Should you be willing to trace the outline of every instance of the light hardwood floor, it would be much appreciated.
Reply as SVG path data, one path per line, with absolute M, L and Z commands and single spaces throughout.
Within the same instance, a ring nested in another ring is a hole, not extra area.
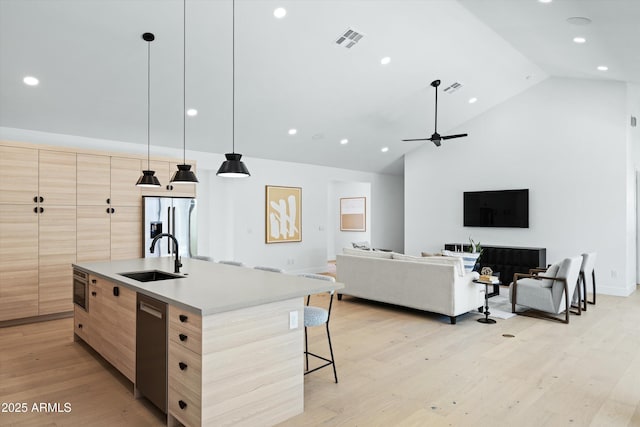
M 349 297 L 334 302 L 331 327 L 340 384 L 334 384 L 330 367 L 305 376 L 305 411 L 282 426 L 478 426 L 640 426 L 640 291 L 627 298 L 598 296 L 598 303 L 580 317 L 572 316 L 570 325 L 521 316 L 489 325 L 476 323 L 477 315 L 469 314 L 458 319 L 457 325 L 450 325 L 447 317 L 367 302 Z M 163 417 L 143 400 L 134 400 L 129 383 L 85 345 L 73 342 L 71 318 L 0 329 L 0 402 L 27 402 L 30 408 L 34 402 L 71 402 L 71 413 L 0 413 L 0 425 L 80 425 L 131 426 L 162 425 Z M 323 327 L 310 331 L 310 348 L 321 353 L 327 348 Z M 317 304 L 327 303 L 326 297 L 314 297 Z

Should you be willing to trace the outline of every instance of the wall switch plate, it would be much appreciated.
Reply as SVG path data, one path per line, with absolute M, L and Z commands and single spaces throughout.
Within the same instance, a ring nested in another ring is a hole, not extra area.
M 289 329 L 297 329 L 298 327 L 298 311 L 291 311 L 289 314 Z

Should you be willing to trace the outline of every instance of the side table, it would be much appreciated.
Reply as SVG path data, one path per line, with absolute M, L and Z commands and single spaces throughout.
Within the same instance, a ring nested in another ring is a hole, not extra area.
M 495 324 L 497 320 L 489 319 L 490 311 L 489 312 L 488 299 L 489 298 L 488 287 L 490 285 L 494 285 L 494 290 L 496 286 L 499 287 L 499 283 L 492 283 L 478 280 L 474 280 L 474 283 L 484 284 L 485 288 L 485 304 L 484 311 L 485 317 L 477 320 L 478 322 L 488 324 Z M 495 290 L 493 294 L 491 296 L 495 295 Z

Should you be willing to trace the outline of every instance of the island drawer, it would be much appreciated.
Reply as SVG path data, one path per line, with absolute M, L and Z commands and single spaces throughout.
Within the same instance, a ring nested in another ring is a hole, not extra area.
M 180 389 L 189 398 L 194 401 L 200 401 L 201 392 L 202 370 L 202 365 L 201 356 L 171 341 L 169 347 L 168 362 L 169 384 Z
M 89 319 L 89 313 L 80 307 L 74 304 L 74 333 L 84 340 L 85 342 L 89 343 L 90 330 Z
M 176 307 L 172 305 L 169 305 L 169 325 L 178 327 L 182 330 L 185 330 L 200 333 L 202 326 L 202 318 L 201 316 Z
M 169 306 L 169 343 L 173 342 L 179 346 L 190 350 L 200 355 L 202 346 L 201 317 L 188 312 L 179 310 L 172 306 Z
M 183 424 L 188 427 L 201 425 L 201 411 L 200 400 L 194 400 L 187 395 L 183 390 L 178 390 L 171 386 L 169 386 L 168 395 L 168 403 L 169 413 L 179 420 Z

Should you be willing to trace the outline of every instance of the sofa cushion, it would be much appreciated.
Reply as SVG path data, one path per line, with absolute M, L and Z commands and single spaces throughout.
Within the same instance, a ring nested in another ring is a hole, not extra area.
M 401 254 L 393 252 L 392 255 L 392 259 L 407 261 L 420 261 L 422 257 L 419 257 L 408 255 Z
M 427 262 L 432 264 L 449 265 L 453 265 L 457 273 L 460 277 L 465 277 L 465 271 L 463 261 L 461 257 L 434 256 L 430 257 L 422 257 L 423 262 Z
M 443 250 L 442 253 L 445 257 L 458 257 L 462 259 L 464 264 L 464 269 L 466 273 L 473 271 L 475 265 L 481 253 L 460 252 L 456 252 L 445 250 Z
M 377 258 L 388 259 L 392 259 L 392 253 L 390 252 L 374 251 L 359 249 L 347 248 L 343 248 L 343 253 L 347 255 L 353 255 L 366 257 Z

